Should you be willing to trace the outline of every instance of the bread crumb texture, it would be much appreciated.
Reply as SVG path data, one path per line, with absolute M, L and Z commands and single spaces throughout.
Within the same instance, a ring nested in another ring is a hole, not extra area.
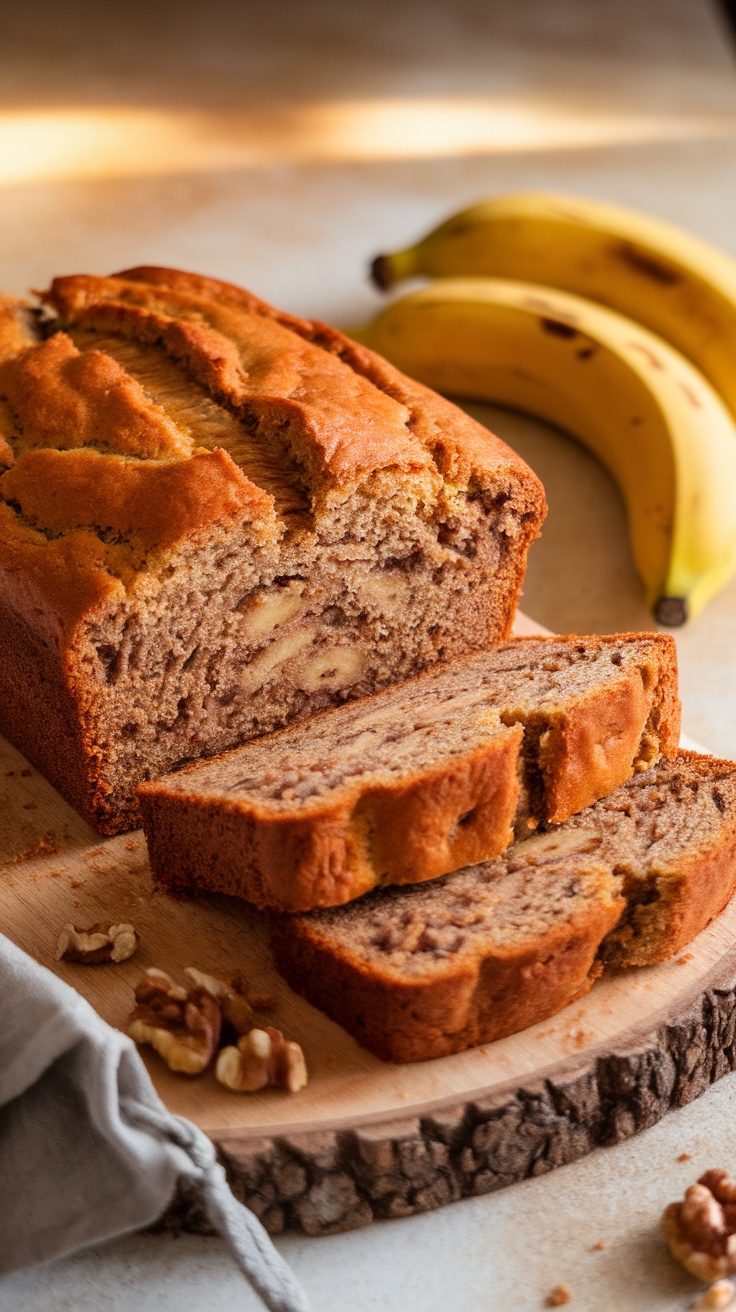
M 530 839 L 532 830 L 585 808 L 637 771 L 641 759 L 676 751 L 679 718 L 673 641 L 668 635 L 643 634 L 580 638 L 519 638 L 484 653 L 465 657 L 358 702 L 339 707 L 226 754 L 153 781 L 139 790 L 153 875 L 167 886 L 227 892 L 287 912 L 345 903 L 377 886 L 422 882 L 501 854 L 518 834 L 534 844 L 529 850 L 580 848 L 580 834 Z
M 3 730 L 105 832 L 137 822 L 135 783 L 406 675 L 459 652 L 481 649 L 508 636 L 530 546 L 546 510 L 540 483 L 520 458 L 461 411 L 324 325 L 290 317 L 230 284 L 164 269 L 143 267 L 111 277 L 74 276 L 56 279 L 43 298 L 44 315 L 10 298 L 0 300 L 0 696 Z
M 547 1018 L 586 991 L 603 969 L 655 964 L 672 956 L 724 908 L 736 889 L 736 764 L 684 752 L 625 782 L 609 796 L 562 824 L 516 844 L 502 856 L 425 884 L 380 890 L 346 906 L 274 919 L 273 940 L 280 967 L 290 982 L 379 1056 L 398 1061 L 426 1060 L 498 1038 Z

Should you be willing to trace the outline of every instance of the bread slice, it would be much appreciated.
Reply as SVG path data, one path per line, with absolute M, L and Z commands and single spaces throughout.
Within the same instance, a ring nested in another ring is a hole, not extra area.
M 546 1018 L 586 991 L 603 966 L 651 965 L 667 958 L 684 946 L 728 903 L 736 887 L 736 764 L 685 752 L 623 783 L 615 792 L 565 823 L 514 846 L 503 857 L 412 888 L 378 890 L 347 907 L 273 919 L 273 946 L 278 964 L 289 983 L 380 1057 L 404 1063 L 442 1056 L 507 1035 Z
M 666 634 L 636 634 L 610 637 L 519 638 L 481 655 L 465 658 L 354 705 L 346 705 L 227 754 L 141 786 L 140 798 L 152 869 L 163 884 L 228 892 L 280 910 L 301 910 L 347 902 L 379 884 L 423 881 L 502 852 L 512 839 L 513 827 L 526 834 L 541 821 L 560 821 L 609 792 L 632 773 L 677 750 L 679 722 L 674 641 Z
M 44 299 L 49 314 L 44 322 L 16 302 L 0 297 L 0 731 L 7 735 L 103 833 L 137 825 L 136 783 L 416 673 L 439 661 L 503 641 L 510 631 L 530 545 L 546 510 L 541 484 L 521 458 L 463 412 L 328 327 L 282 314 L 236 286 L 172 270 L 140 267 L 112 277 L 71 276 L 55 280 Z

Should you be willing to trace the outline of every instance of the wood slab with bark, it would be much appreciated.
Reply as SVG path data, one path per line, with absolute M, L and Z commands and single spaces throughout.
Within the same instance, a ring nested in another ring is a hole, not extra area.
M 584 998 L 549 1021 L 516 1035 L 448 1058 L 407 1066 L 381 1062 L 284 984 L 270 960 L 265 919 L 245 904 L 223 897 L 175 898 L 153 887 L 141 832 L 102 841 L 10 744 L 0 738 L 0 929 L 21 947 L 80 991 L 110 1024 L 122 1027 L 132 1005 L 134 985 L 145 967 L 158 966 L 180 980 L 187 965 L 225 978 L 238 971 L 264 1006 L 258 1016 L 303 1045 L 310 1074 L 308 1086 L 296 1095 L 270 1089 L 254 1094 L 232 1094 L 217 1084 L 211 1072 L 195 1078 L 171 1074 L 156 1055 L 142 1052 L 158 1091 L 171 1111 L 192 1118 L 215 1142 L 235 1193 L 258 1214 L 272 1233 L 291 1226 L 313 1235 L 338 1232 L 382 1218 L 410 1215 L 535 1176 L 635 1134 L 701 1094 L 713 1081 L 736 1067 L 736 903 L 732 905 L 674 960 L 658 967 L 607 975 Z M 82 928 L 101 920 L 132 922 L 142 939 L 134 959 L 120 965 L 86 966 L 53 960 L 57 938 L 67 920 Z M 173 1215 L 196 1226 L 183 1198 Z

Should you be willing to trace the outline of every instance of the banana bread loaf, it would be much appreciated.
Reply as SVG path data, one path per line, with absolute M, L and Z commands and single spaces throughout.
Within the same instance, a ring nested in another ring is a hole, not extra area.
M 421 885 L 376 891 L 344 908 L 274 918 L 273 941 L 277 962 L 288 982 L 380 1057 L 404 1063 L 442 1056 L 507 1035 L 546 1018 L 586 991 L 603 966 L 654 965 L 681 949 L 723 909 L 736 889 L 736 764 L 685 752 L 633 778 L 567 823 L 514 846 L 500 858 Z
M 219 757 L 143 785 L 139 791 L 153 875 L 170 887 L 207 889 L 239 895 L 261 905 L 291 911 L 345 903 L 379 884 L 420 882 L 501 853 L 512 839 L 512 829 L 525 834 L 540 821 L 560 822 L 612 790 L 633 772 L 677 751 L 679 728 L 675 643 L 667 634 L 635 634 L 610 637 L 518 638 L 488 653 L 465 657 L 358 703 L 337 708 Z
M 349 698 L 359 697 L 449 657 L 499 643 L 509 633 L 530 544 L 545 514 L 542 486 L 520 458 L 462 412 L 330 328 L 284 315 L 230 284 L 156 267 L 105 277 L 58 278 L 45 296 L 45 321 L 8 298 L 0 303 L 0 524 L 0 728 L 101 832 L 114 833 L 139 822 L 136 783 Z

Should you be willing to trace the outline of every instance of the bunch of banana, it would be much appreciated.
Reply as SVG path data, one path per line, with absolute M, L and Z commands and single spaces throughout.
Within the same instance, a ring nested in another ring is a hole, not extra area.
M 626 499 L 634 555 L 657 620 L 672 626 L 697 613 L 736 569 L 736 261 L 662 222 L 599 202 L 555 196 L 519 195 L 489 200 L 450 219 L 412 248 L 376 258 L 373 278 L 386 289 L 408 276 L 427 275 L 440 278 L 421 291 L 395 301 L 371 325 L 352 334 L 437 390 L 511 406 L 565 428 L 603 460 Z

